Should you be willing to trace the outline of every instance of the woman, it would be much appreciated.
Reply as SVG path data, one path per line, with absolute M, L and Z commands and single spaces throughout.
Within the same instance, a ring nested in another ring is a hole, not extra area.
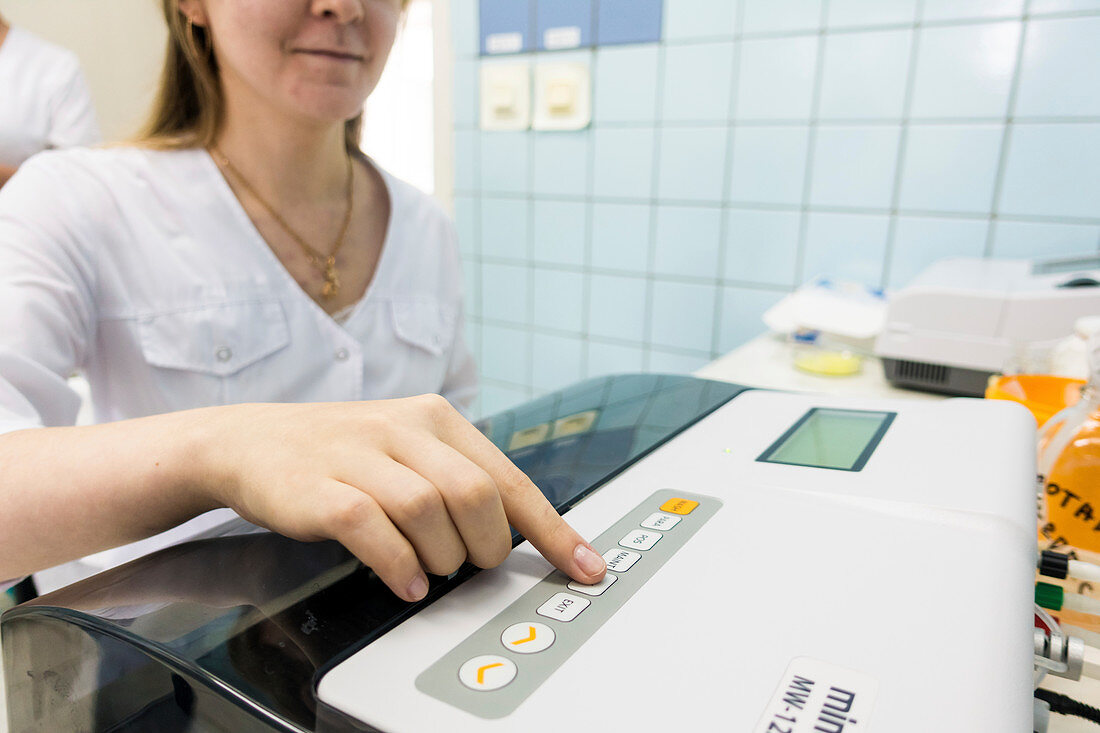
M 91 559 L 91 568 L 107 566 L 168 542 L 184 540 L 221 520 L 208 511 L 227 506 L 248 520 L 299 540 L 337 539 L 375 571 L 399 597 L 411 601 L 425 597 L 428 573 L 448 574 L 467 559 L 484 568 L 498 565 L 510 550 L 509 522 L 555 565 L 580 582 L 597 582 L 605 568 L 602 558 L 560 518 L 533 484 L 455 410 L 474 394 L 474 367 L 462 339 L 458 266 L 451 225 L 431 200 L 381 171 L 357 152 L 358 113 L 382 72 L 402 9 L 402 0 L 163 0 L 171 41 L 161 88 L 148 135 L 134 148 L 44 153 L 25 164 L 0 195 L 0 309 L 6 324 L 0 338 L 0 578 L 12 578 L 178 527 L 167 536 Z M 87 373 L 100 425 L 71 428 L 77 406 L 63 379 L 75 368 Z
M 75 54 L 45 41 L 21 28 L 14 28 L 0 15 L 0 99 L 5 100 L 0 106 L 0 188 L 4 185 L 23 161 L 40 150 L 92 144 L 99 141 L 99 132 L 89 91 Z

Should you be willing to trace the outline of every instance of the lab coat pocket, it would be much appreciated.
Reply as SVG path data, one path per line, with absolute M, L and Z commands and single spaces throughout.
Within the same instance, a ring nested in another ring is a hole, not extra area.
M 454 342 L 457 308 L 437 301 L 418 300 L 414 301 L 396 301 L 392 303 L 393 328 L 398 348 L 397 357 L 402 365 L 392 372 L 400 375 L 398 382 L 394 387 L 394 394 L 405 395 L 441 392 L 445 380 L 452 347 Z
M 229 377 L 279 351 L 289 344 L 289 332 L 286 315 L 280 302 L 276 300 L 211 304 L 148 316 L 140 321 L 141 348 L 148 363 L 161 368 L 201 373 L 219 377 Z
M 392 308 L 394 329 L 398 339 L 437 357 L 448 353 L 453 342 L 455 331 L 456 308 L 436 301 L 393 301 Z

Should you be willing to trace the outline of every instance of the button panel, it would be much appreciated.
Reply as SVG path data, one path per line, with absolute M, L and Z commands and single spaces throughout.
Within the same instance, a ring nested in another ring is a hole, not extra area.
M 483 655 L 470 659 L 459 668 L 459 680 L 470 689 L 480 691 L 489 691 L 499 689 L 507 685 L 515 678 L 517 671 L 516 665 L 509 659 L 493 655 Z
M 641 522 L 641 527 L 649 529 L 664 531 L 672 529 L 681 521 L 681 517 L 675 516 L 660 512 L 656 512 L 651 515 Z
M 517 653 L 526 654 L 538 653 L 550 647 L 556 638 L 555 632 L 547 625 L 536 622 L 521 622 L 508 627 L 501 635 L 501 642 L 504 648 Z
M 619 540 L 619 546 L 626 548 L 630 548 L 645 551 L 652 549 L 661 538 L 662 534 L 658 531 L 639 529 L 634 529 Z
M 628 571 L 641 557 L 639 553 L 628 550 L 614 548 L 604 553 L 603 557 L 607 565 L 608 570 L 615 573 L 620 573 Z
M 615 624 L 617 611 L 723 506 L 718 499 L 664 489 L 650 496 L 590 543 L 604 555 L 609 571 L 600 583 L 589 585 L 578 584 L 560 571 L 553 571 L 418 676 L 415 684 L 420 691 L 485 719 L 499 719 L 511 713 L 605 623 Z
M 569 583 L 567 587 L 571 590 L 591 596 L 598 596 L 603 594 L 617 579 L 617 575 L 613 572 L 606 572 L 601 581 L 595 584 L 588 585 L 573 581 Z
M 537 614 L 561 622 L 571 622 L 576 618 L 591 604 L 590 600 L 566 593 L 557 593 L 537 609 Z

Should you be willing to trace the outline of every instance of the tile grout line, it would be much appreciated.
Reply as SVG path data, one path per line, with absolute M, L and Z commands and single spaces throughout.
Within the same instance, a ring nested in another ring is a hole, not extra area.
M 759 201 L 725 201 L 689 199 L 651 199 L 635 197 L 548 195 L 539 200 L 558 202 L 585 203 L 590 200 L 594 203 L 655 206 L 662 205 L 684 208 L 717 209 L 730 209 L 756 211 L 830 213 L 875 216 L 889 216 L 893 211 L 890 207 L 826 205 L 806 205 Z M 1085 217 L 1066 215 L 1021 214 L 999 214 L 997 219 L 1022 223 L 1086 226 L 1100 225 L 1100 217 Z M 989 218 L 989 213 L 972 210 L 968 211 L 897 208 L 897 213 L 901 216 L 920 218 L 969 220 L 981 221 Z M 485 195 L 487 199 L 522 201 L 527 194 L 495 192 Z M 463 190 L 457 196 L 474 197 L 480 192 Z
M 718 257 L 716 269 L 715 289 L 710 353 L 712 359 L 718 356 L 722 339 L 723 317 L 726 293 L 721 281 L 726 273 L 726 264 L 729 254 L 731 235 L 729 228 L 729 210 L 723 206 L 720 210 Z M 738 93 L 740 85 L 740 76 L 741 44 L 734 42 L 731 63 L 730 101 L 727 110 L 730 120 L 736 119 Z M 731 183 L 734 162 L 733 158 L 736 129 L 734 125 L 728 125 L 726 137 L 726 154 L 723 167 L 722 202 L 728 199 L 732 188 Z M 734 16 L 734 34 L 739 33 L 743 25 L 745 1 L 737 3 Z
M 535 169 L 536 131 L 524 131 L 524 137 L 527 148 L 527 218 L 528 226 L 526 246 L 527 252 L 524 265 L 526 269 L 527 289 L 525 309 L 526 315 L 526 323 L 524 329 L 526 339 L 527 365 L 527 379 L 526 398 L 529 400 L 534 398 L 534 342 L 533 334 L 534 318 L 534 286 L 535 273 L 534 262 L 536 227 L 535 213 L 536 209 L 535 192 Z M 532 58 L 532 72 L 537 60 Z M 534 105 L 534 94 L 532 93 L 531 100 Z
M 1027 38 L 1030 27 L 1029 12 L 1032 0 L 1025 0 L 1020 25 L 1020 35 L 1015 58 L 1012 79 L 1009 90 L 1004 121 L 1004 127 L 994 181 L 994 188 L 988 216 L 989 223 L 987 229 L 983 257 L 988 258 L 993 257 L 996 243 L 996 235 L 999 228 L 999 201 L 1003 192 L 1004 176 L 1012 141 L 1015 110 Z
M 643 318 L 643 351 L 642 366 L 643 372 L 648 372 L 651 364 L 653 316 L 655 293 L 654 272 L 657 244 L 658 206 L 660 174 L 661 134 L 655 125 L 654 130 L 650 189 L 651 205 L 650 203 L 647 261 L 645 277 L 645 300 Z M 658 58 L 654 105 L 655 121 L 663 120 L 663 112 L 666 63 L 666 48 L 664 43 L 658 43 Z
M 887 234 L 878 287 L 884 291 L 890 280 L 899 221 L 900 196 L 909 134 L 909 121 L 911 117 L 917 71 L 920 55 L 920 48 L 923 32 L 921 23 L 924 7 L 924 0 L 917 0 L 914 7 L 915 19 L 909 56 L 909 64 L 903 101 L 902 118 L 898 140 L 898 147 L 895 158 L 895 166 L 893 187 L 891 198 Z
M 757 128 L 805 126 L 809 121 L 807 117 L 750 118 L 746 119 L 728 117 L 694 120 L 656 121 L 616 121 L 594 122 L 591 129 L 691 129 L 728 125 L 736 127 Z M 953 116 L 951 117 L 911 117 L 907 120 L 900 117 L 852 117 L 818 118 L 817 124 L 822 127 L 897 127 L 905 122 L 914 127 L 956 126 L 965 125 L 998 125 L 1004 123 L 1005 115 Z M 1017 116 L 1013 121 L 1018 124 L 1075 124 L 1090 125 L 1100 123 L 1100 115 L 1067 114 L 1058 116 L 1040 115 Z M 480 132 L 478 126 L 457 125 L 452 129 L 456 132 Z
M 664 39 L 642 43 L 620 43 L 586 46 L 549 50 L 535 50 L 511 53 L 491 54 L 456 55 L 456 60 L 473 60 L 477 61 L 523 57 L 536 53 L 542 53 L 554 55 L 599 48 L 655 44 L 666 46 L 692 46 L 746 40 L 771 40 L 806 37 L 816 35 L 846 35 L 914 29 L 919 25 L 926 28 L 966 27 L 970 26 L 1023 21 L 1032 18 L 1045 20 L 1080 19 L 1100 16 L 1100 9 L 1045 11 L 1033 13 L 1026 9 L 1022 12 L 985 17 L 979 16 L 966 16 L 909 22 L 882 23 L 863 25 L 829 25 L 822 19 L 816 28 L 744 32 L 736 33 L 732 36 L 698 36 L 686 38 Z
M 586 220 L 584 266 L 582 277 L 581 334 L 581 359 L 580 372 L 583 378 L 590 373 L 590 325 L 589 316 L 591 307 L 592 267 L 592 258 L 594 246 L 594 229 L 595 207 L 594 187 L 595 177 L 595 125 L 590 123 L 587 132 L 587 144 L 585 210 Z M 592 50 L 590 66 L 590 79 L 593 83 L 597 75 L 600 61 L 599 54 Z M 596 94 L 592 93 L 591 120 L 596 118 L 597 103 Z M 593 14 L 596 15 L 596 4 L 593 3 Z M 595 17 L 592 23 L 595 27 L 596 21 Z
M 795 270 L 792 289 L 797 288 L 803 280 L 808 238 L 809 216 L 818 122 L 820 108 L 821 88 L 823 83 L 825 47 L 826 43 L 824 27 L 827 17 L 829 0 L 823 0 L 822 3 L 818 41 L 815 57 L 814 80 L 812 87 L 811 103 L 807 134 L 807 148 L 801 197 L 798 238 L 796 248 Z

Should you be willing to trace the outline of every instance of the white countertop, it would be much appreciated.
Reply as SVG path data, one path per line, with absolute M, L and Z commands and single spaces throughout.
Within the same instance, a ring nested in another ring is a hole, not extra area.
M 865 358 L 860 374 L 846 377 L 825 377 L 801 372 L 793 367 L 790 347 L 781 340 L 765 335 L 753 340 L 697 371 L 696 376 L 758 387 L 822 393 L 919 399 L 942 399 L 942 396 L 893 388 L 885 380 L 880 363 L 874 358 Z M 1076 682 L 1052 678 L 1042 686 L 1093 705 L 1100 705 L 1100 681 L 1084 680 Z M 1099 727 L 1087 721 L 1054 715 L 1048 733 L 1097 733 Z M 0 695 L 0 733 L 8 733 L 5 695 Z M 0 690 L 4 689 L 2 664 L 0 666 Z

